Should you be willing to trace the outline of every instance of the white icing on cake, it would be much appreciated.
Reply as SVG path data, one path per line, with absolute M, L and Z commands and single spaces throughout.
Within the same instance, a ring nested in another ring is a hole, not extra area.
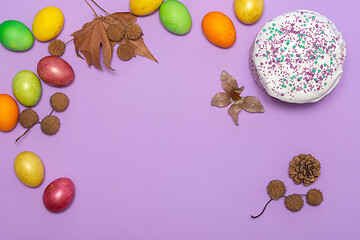
M 346 45 L 343 36 L 329 19 L 318 13 L 307 10 L 300 10 L 293 12 L 284 14 L 275 18 L 267 23 L 258 34 L 250 51 L 250 68 L 254 78 L 258 85 L 266 91 L 271 96 L 286 102 L 295 103 L 306 103 L 318 101 L 328 94 L 336 86 L 339 81 L 343 71 L 343 65 L 346 55 Z

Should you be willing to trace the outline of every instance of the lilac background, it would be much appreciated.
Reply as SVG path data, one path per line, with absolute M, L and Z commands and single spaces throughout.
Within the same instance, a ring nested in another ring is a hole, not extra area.
M 41 119 L 50 112 L 49 98 L 55 92 L 64 91 L 72 101 L 67 111 L 56 114 L 61 122 L 60 131 L 54 136 L 47 136 L 36 126 L 17 145 L 13 142 L 25 130 L 18 124 L 12 132 L 0 133 L 0 239 L 80 239 L 173 240 L 196 239 L 200 240 L 277 239 L 355 239 L 360 233 L 356 214 L 360 213 L 359 200 L 358 175 L 360 150 L 359 103 L 359 34 L 357 21 L 359 0 L 330 1 L 326 0 L 266 0 L 264 14 L 258 23 L 248 26 L 240 24 L 233 11 L 233 0 L 182 0 L 192 14 L 193 26 L 190 33 L 184 36 L 173 35 L 162 26 L 157 12 L 149 16 L 137 18 L 143 29 L 145 42 L 160 64 L 140 57 L 124 63 L 114 56 L 112 66 L 117 72 L 88 68 L 86 62 L 76 57 L 73 44 L 69 44 L 63 58 L 71 64 L 76 74 L 75 83 L 61 90 L 43 83 L 42 100 L 34 107 Z M 252 41 L 265 22 L 283 13 L 298 9 L 307 9 L 317 11 L 329 17 L 344 35 L 348 48 L 343 77 L 333 92 L 318 103 L 302 105 L 292 105 L 270 98 L 252 81 L 248 65 L 248 52 Z M 0 10 L 1 22 L 10 19 L 20 20 L 31 28 L 33 18 L 40 9 L 52 5 L 59 7 L 65 15 L 65 25 L 58 39 L 70 40 L 70 34 L 92 19 L 93 14 L 84 1 L 63 1 L 17 0 L 5 2 Z M 221 90 L 220 75 L 225 68 L 245 89 L 244 94 L 258 96 L 265 108 L 265 114 L 239 113 L 239 128 L 234 125 L 226 110 L 209 106 L 211 98 Z M 280 179 L 285 182 L 289 194 L 307 192 L 312 186 L 323 191 L 325 200 L 318 208 L 305 204 L 301 212 L 293 213 L 285 208 L 282 200 L 272 202 L 263 216 L 253 221 L 249 214 L 258 214 L 268 199 L 265 186 L 273 179 Z M 0 92 L 12 95 L 11 80 L 18 71 L 26 69 L 36 72 L 37 62 L 47 54 L 47 44 L 36 41 L 33 49 L 22 53 L 11 52 L 0 46 L 1 66 Z M 235 45 L 228 49 L 218 48 L 207 41 L 201 30 L 201 20 L 206 13 L 215 10 L 227 14 L 234 22 L 237 34 Z M 61 176 L 71 177 L 76 187 L 76 197 L 68 210 L 59 214 L 49 213 L 42 204 L 42 193 L 50 182 Z M 32 151 L 41 157 L 45 166 L 45 179 L 40 187 L 33 189 L 27 187 L 18 180 L 13 169 L 13 162 L 18 153 L 27 150 Z M 296 186 L 288 176 L 288 165 L 292 157 L 301 153 L 312 153 L 322 164 L 322 176 L 310 187 Z M 129 11 L 129 1 L 98 0 L 99 4 L 109 12 Z

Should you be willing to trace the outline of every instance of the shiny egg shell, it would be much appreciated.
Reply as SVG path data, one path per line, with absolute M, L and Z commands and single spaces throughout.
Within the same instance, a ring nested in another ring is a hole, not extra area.
M 187 34 L 190 30 L 192 25 L 192 21 L 191 16 L 188 10 L 184 4 L 178 1 L 174 0 L 168 0 L 163 3 L 160 7 L 159 13 L 160 17 L 160 19 L 164 27 L 169 31 L 175 34 L 182 35 Z
M 216 45 L 220 47 L 226 48 L 231 47 L 234 43 L 236 39 L 236 31 L 233 23 L 229 17 L 221 12 L 214 11 L 206 14 L 202 21 L 202 29 L 204 34 L 209 41 Z
M 0 41 L 3 46 L 10 50 L 15 51 L 25 51 L 31 48 L 32 47 L 34 42 L 34 38 L 31 32 L 28 27 L 19 21 L 15 20 L 8 20 L 1 23 L 0 28 Z
M 150 14 L 156 11 L 161 5 L 163 1 L 164 0 L 130 0 L 130 11 L 134 14 L 140 16 L 142 16 Z
M 69 63 L 66 62 L 66 61 L 59 57 L 53 56 L 46 56 L 40 60 L 37 66 L 37 71 L 40 78 L 45 82 L 50 85 L 54 86 L 63 87 L 68 85 L 72 83 L 74 79 L 74 72 L 72 68 Z
M 237 17 L 242 23 L 247 24 L 253 24 L 257 22 L 259 20 L 263 13 L 264 7 L 264 0 L 234 0 L 234 10 Z
M 62 177 L 55 180 L 48 185 L 44 191 L 43 196 L 43 202 L 45 207 L 50 211 L 56 213 L 63 211 L 68 208 L 71 204 L 74 198 L 75 192 L 75 188 L 74 184 L 71 179 L 64 177 Z
M 0 94 L 0 131 L 2 131 L 6 132 L 12 130 L 16 125 L 18 121 L 19 113 L 19 108 L 16 101 L 9 95 L 7 94 Z
M 54 39 L 61 31 L 63 27 L 64 23 L 64 18 L 63 14 L 59 8 L 53 6 L 49 6 L 49 7 L 44 8 L 38 12 L 33 21 L 32 30 L 33 33 L 35 38 L 40 41 L 48 41 Z
M 16 175 L 23 184 L 30 187 L 36 187 L 40 185 L 43 181 L 44 177 L 44 168 L 42 160 L 34 153 L 29 151 L 24 151 L 17 155 L 14 162 L 14 168 Z
M 37 75 L 34 73 L 28 70 L 22 70 L 15 75 L 12 82 L 12 87 L 15 98 L 23 105 L 27 107 L 31 107 L 36 105 L 39 101 L 42 93 L 42 88 L 41 83 Z

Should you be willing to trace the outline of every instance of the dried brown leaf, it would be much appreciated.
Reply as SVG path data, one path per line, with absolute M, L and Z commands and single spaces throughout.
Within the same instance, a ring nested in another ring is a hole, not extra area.
M 134 58 L 137 55 L 148 58 L 149 59 L 158 63 L 157 59 L 153 56 L 146 46 L 142 37 L 138 38 L 140 39 L 135 40 L 131 40 L 127 38 L 119 42 L 111 42 L 111 46 L 115 46 L 116 44 L 120 44 L 124 43 L 129 44 L 134 48 L 135 52 Z
M 110 24 L 122 24 L 126 26 L 137 21 L 137 16 L 129 12 L 116 12 L 106 17 L 106 22 Z
M 236 80 L 229 74 L 224 70 L 221 75 L 222 86 L 225 91 L 225 92 L 229 93 L 233 91 L 234 90 L 238 89 L 238 85 Z
M 261 104 L 259 99 L 253 96 L 241 97 L 240 94 L 244 91 L 244 87 L 239 88 L 236 80 L 229 74 L 224 70 L 221 75 L 222 86 L 226 93 L 218 93 L 212 98 L 211 103 L 212 106 L 223 107 L 228 106 L 232 102 L 234 102 L 228 110 L 228 113 L 232 118 L 236 126 L 238 126 L 238 116 L 241 110 L 243 109 L 249 112 L 264 112 L 264 108 Z
M 86 60 L 89 67 L 91 66 L 92 62 L 92 57 L 90 52 L 88 51 L 84 51 L 82 52 Z
M 93 31 L 93 33 L 91 37 L 90 46 L 90 51 L 92 58 L 92 62 L 97 68 L 101 69 L 100 60 L 99 61 L 100 49 L 100 45 L 102 45 L 103 53 L 103 62 L 105 66 L 112 70 L 114 70 L 110 67 L 110 63 L 112 58 L 112 52 L 110 44 L 110 42 L 107 36 L 105 26 L 104 28 L 103 22 L 99 22 L 101 23 L 95 25 Z
M 145 44 L 142 37 L 138 38 L 140 39 L 134 40 L 130 40 L 130 44 L 134 47 L 135 51 L 135 54 L 140 56 L 145 57 L 149 59 L 158 63 L 158 62 L 148 49 Z
M 76 31 L 72 35 L 74 38 L 75 51 L 78 57 L 86 60 L 89 66 L 94 65 L 97 69 L 102 69 L 99 58 L 100 54 L 100 47 L 102 47 L 103 53 L 103 64 L 109 69 L 113 70 L 110 65 L 113 53 L 113 49 L 116 44 L 122 42 L 111 42 L 106 33 L 106 29 L 111 25 L 121 25 L 126 26 L 137 21 L 137 16 L 129 12 L 118 12 L 102 17 L 97 17 L 92 21 L 84 24 L 81 30 Z M 126 39 L 135 51 L 135 55 L 142 56 L 154 61 L 158 62 L 147 48 L 142 38 L 134 41 Z
M 100 21 L 95 21 L 96 19 L 91 22 L 89 22 L 83 25 L 82 29 L 75 32 L 71 35 L 74 37 L 74 41 L 75 49 L 77 56 L 83 59 L 84 59 L 80 54 L 79 52 L 81 47 L 89 44 L 90 41 L 91 31 L 89 31 L 93 25 L 98 23 Z M 78 37 L 82 36 L 81 37 L 81 38 Z
M 99 58 L 100 54 L 100 46 L 102 46 L 103 52 L 103 62 L 105 66 L 112 70 L 114 70 L 110 67 L 110 63 L 112 58 L 112 51 L 111 47 L 110 42 L 107 36 L 103 18 L 97 17 L 91 22 L 84 24 L 81 30 L 73 33 L 75 49 L 77 55 L 81 57 L 80 52 L 81 52 L 87 62 L 89 66 L 94 65 L 97 69 L 102 69 Z
M 246 96 L 244 99 L 242 106 L 242 107 L 245 111 L 250 112 L 262 113 L 264 112 L 264 108 L 261 104 L 260 100 L 256 97 L 252 96 Z
M 220 107 L 225 107 L 231 104 L 232 101 L 229 95 L 226 93 L 219 92 L 212 98 L 211 103 L 212 106 Z
M 228 110 L 228 113 L 232 118 L 235 124 L 235 125 L 239 126 L 238 121 L 238 117 L 239 113 L 242 109 L 242 105 L 238 103 L 234 103 Z

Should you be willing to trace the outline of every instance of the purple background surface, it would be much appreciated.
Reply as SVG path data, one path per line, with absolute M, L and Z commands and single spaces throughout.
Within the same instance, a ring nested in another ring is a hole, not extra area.
M 300 1 L 266 0 L 264 14 L 258 23 L 248 26 L 241 24 L 233 13 L 233 0 L 182 0 L 192 15 L 193 25 L 189 35 L 179 36 L 169 33 L 161 24 L 158 13 L 137 19 L 143 29 L 145 42 L 160 64 L 141 57 L 123 63 L 114 55 L 112 65 L 116 72 L 96 70 L 75 55 L 73 44 L 69 44 L 63 58 L 71 64 L 76 74 L 74 84 L 60 89 L 42 83 L 43 91 L 41 101 L 34 107 L 41 119 L 50 112 L 49 98 L 55 92 L 62 91 L 69 96 L 71 103 L 66 112 L 54 114 L 62 121 L 60 131 L 54 136 L 44 135 L 37 124 L 17 145 L 13 142 L 25 130 L 18 124 L 12 132 L 0 133 L 0 239 L 79 239 L 174 240 L 195 239 L 202 240 L 275 239 L 355 239 L 360 233 L 356 214 L 360 213 L 358 179 L 360 147 L 359 81 L 359 33 L 356 21 L 360 5 L 358 0 L 331 1 L 327 0 L 304 0 Z M 322 13 L 332 20 L 345 37 L 348 53 L 341 81 L 331 94 L 316 104 L 296 105 L 287 104 L 271 98 L 253 82 L 248 66 L 248 53 L 252 40 L 265 23 L 278 15 L 299 9 L 308 9 Z M 65 15 L 65 25 L 58 38 L 66 41 L 70 39 L 70 34 L 92 19 L 93 13 L 84 1 L 63 1 L 17 0 L 7 2 L 0 10 L 1 22 L 10 19 L 20 20 L 30 28 L 34 17 L 40 9 L 52 5 L 59 7 Z M 265 108 L 265 114 L 239 113 L 239 128 L 234 125 L 226 110 L 210 107 L 210 99 L 221 90 L 220 73 L 225 69 L 245 87 L 244 94 L 258 96 Z M 36 72 L 37 62 L 47 54 L 47 44 L 36 41 L 32 49 L 22 53 L 11 52 L 1 46 L 0 92 L 12 95 L 11 82 L 16 72 L 26 69 Z M 312 187 L 320 189 L 324 195 L 324 201 L 318 208 L 307 205 L 298 213 L 292 213 L 284 207 L 283 199 L 271 203 L 264 215 L 254 221 L 249 214 L 259 214 L 269 197 L 266 192 L 268 182 L 274 179 L 283 180 L 287 187 L 287 194 L 305 193 Z M 233 47 L 223 50 L 208 42 L 201 31 L 201 22 L 204 15 L 213 10 L 224 12 L 233 20 L 237 33 L 237 39 Z M 59 214 L 49 213 L 42 204 L 42 193 L 50 182 L 61 176 L 71 177 L 76 187 L 76 197 L 69 209 Z M 37 188 L 28 188 L 17 179 L 13 169 L 13 162 L 18 153 L 28 150 L 36 153 L 43 161 L 46 171 L 44 182 Z M 322 173 L 318 181 L 309 187 L 295 185 L 288 175 L 288 166 L 292 157 L 301 153 L 311 153 L 321 162 Z M 109 12 L 129 11 L 129 1 L 98 0 L 99 4 Z

